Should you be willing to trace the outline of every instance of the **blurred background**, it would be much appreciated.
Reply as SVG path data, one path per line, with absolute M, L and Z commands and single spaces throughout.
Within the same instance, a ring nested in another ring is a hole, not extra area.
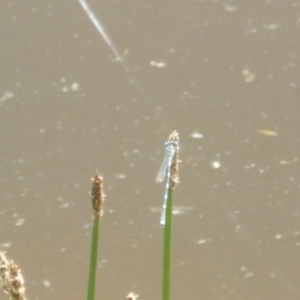
M 176 187 L 174 203 L 178 207 L 174 218 L 172 299 L 248 300 L 259 299 L 299 299 L 300 253 L 299 157 L 300 139 L 300 68 L 300 1 L 249 1 L 226 0 L 178 1 L 88 1 L 91 10 L 106 32 L 106 40 L 101 34 L 78 1 L 28 1 L 2 1 L 0 13 L 1 46 L 0 51 L 1 76 L 0 85 L 0 195 L 1 199 L 0 246 L 21 268 L 25 277 L 28 299 L 84 299 L 86 295 L 92 216 L 89 192 L 96 169 L 104 176 L 105 210 L 102 225 L 100 259 L 97 291 L 100 299 L 125 299 L 128 292 L 139 294 L 141 300 L 161 298 L 162 231 L 159 221 L 165 186 L 154 181 L 164 155 L 163 144 L 173 130 L 179 131 L 181 146 L 180 184 Z M 120 62 L 113 51 L 113 47 L 122 58 Z

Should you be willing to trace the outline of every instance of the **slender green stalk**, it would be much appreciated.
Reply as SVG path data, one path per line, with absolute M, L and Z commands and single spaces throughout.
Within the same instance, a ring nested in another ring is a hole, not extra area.
M 94 300 L 95 298 L 95 287 L 96 281 L 97 267 L 98 247 L 98 243 L 100 228 L 100 219 L 98 218 L 94 218 L 93 225 L 92 241 L 91 245 L 90 260 L 89 274 L 88 291 L 87 300 Z
M 92 180 L 93 181 L 92 185 L 91 194 L 93 213 L 93 227 L 91 247 L 90 258 L 89 276 L 88 289 L 87 300 L 95 300 L 95 291 L 96 281 L 97 269 L 98 243 L 100 232 L 100 221 L 103 214 L 103 204 L 104 200 L 103 187 L 103 181 L 102 176 L 101 178 L 97 172 L 95 176 Z
M 165 221 L 164 230 L 164 238 L 163 261 L 163 279 L 162 296 L 162 300 L 171 300 L 171 265 L 172 243 L 172 222 L 173 192 L 176 186 L 179 182 L 178 171 L 179 159 L 178 155 L 179 147 L 179 135 L 175 130 L 169 137 L 168 144 L 172 144 L 175 148 L 175 151 L 172 160 L 171 164 L 168 171 L 167 178 L 167 197 Z
M 168 192 L 168 196 L 166 212 L 166 221 L 164 229 L 164 239 L 163 260 L 163 290 L 162 299 L 165 300 L 170 300 L 171 284 L 171 260 L 172 238 L 172 219 L 173 193 L 172 188 L 169 188 Z

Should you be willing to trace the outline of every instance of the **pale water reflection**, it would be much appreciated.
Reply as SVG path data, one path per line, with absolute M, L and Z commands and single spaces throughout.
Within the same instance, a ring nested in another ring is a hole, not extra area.
M 2 38 L 0 96 L 1 157 L 0 179 L 1 183 L 1 247 L 22 267 L 27 285 L 28 299 L 82 299 L 86 294 L 86 287 L 92 215 L 89 199 L 90 179 L 97 168 L 104 177 L 104 188 L 107 196 L 102 228 L 98 291 L 104 299 L 124 299 L 129 292 L 139 294 L 141 299 L 159 299 L 161 290 L 162 231 L 159 224 L 159 214 L 151 212 L 162 205 L 164 186 L 155 184 L 155 177 L 163 156 L 163 143 L 173 130 L 179 131 L 181 142 L 180 184 L 176 187 L 174 205 L 185 214 L 174 216 L 173 299 L 265 299 L 298 299 L 300 295 L 298 280 L 300 255 L 299 154 L 300 142 L 299 111 L 299 23 L 300 7 L 297 1 L 286 2 L 262 1 L 255 3 L 236 1 L 176 1 L 171 4 L 159 1 L 149 3 L 88 0 L 88 3 L 118 55 L 101 35 L 78 1 L 65 2 L 29 0 L 24 3 L 5 2 L 0 12 Z

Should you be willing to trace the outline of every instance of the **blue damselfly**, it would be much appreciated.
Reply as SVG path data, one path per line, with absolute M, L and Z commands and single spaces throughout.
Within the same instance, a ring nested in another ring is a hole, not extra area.
M 156 182 L 162 182 L 166 179 L 166 189 L 164 197 L 164 202 L 163 202 L 160 224 L 163 228 L 165 224 L 166 212 L 167 202 L 168 196 L 168 192 L 170 185 L 171 170 L 174 157 L 175 154 L 178 147 L 178 142 L 176 141 L 169 141 L 164 144 L 165 150 L 165 157 L 156 177 Z

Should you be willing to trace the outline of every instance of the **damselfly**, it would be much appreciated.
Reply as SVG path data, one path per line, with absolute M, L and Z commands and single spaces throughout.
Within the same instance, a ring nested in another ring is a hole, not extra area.
M 164 144 L 165 150 L 165 157 L 156 177 L 156 182 L 162 182 L 166 179 L 166 189 L 164 197 L 164 201 L 163 203 L 161 216 L 160 223 L 160 224 L 163 228 L 165 224 L 167 202 L 168 196 L 168 192 L 170 185 L 170 181 L 172 164 L 176 150 L 178 147 L 178 142 L 176 141 L 169 141 Z

